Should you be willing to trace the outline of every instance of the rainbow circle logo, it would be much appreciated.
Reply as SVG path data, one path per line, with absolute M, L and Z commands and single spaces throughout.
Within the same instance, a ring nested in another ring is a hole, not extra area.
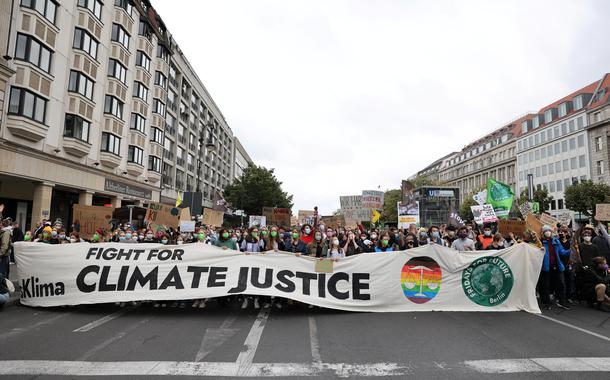
M 418 304 L 422 304 L 427 302 L 434 298 L 440 290 L 442 279 L 442 272 L 438 263 L 433 258 L 421 256 L 412 258 L 403 266 L 401 274 L 401 286 L 405 296 L 412 302 Z

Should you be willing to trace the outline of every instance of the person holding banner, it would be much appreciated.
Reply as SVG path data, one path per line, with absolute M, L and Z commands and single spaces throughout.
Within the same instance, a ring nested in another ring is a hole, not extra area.
M 298 256 L 302 254 L 307 254 L 307 247 L 304 242 L 300 238 L 299 230 L 295 227 L 292 231 L 291 237 L 285 242 L 285 251 L 290 252 Z
M 432 225 L 428 230 L 428 244 L 433 244 L 444 245 L 444 243 L 442 239 L 440 234 L 439 227 Z
M 350 230 L 347 235 L 347 239 L 344 244 L 342 248 L 346 256 L 350 256 L 361 253 L 362 251 L 361 247 L 356 243 L 356 237 L 354 232 Z
M 387 232 L 382 234 L 380 239 L 375 247 L 375 252 L 379 253 L 382 252 L 390 252 L 395 251 L 396 247 L 390 243 L 390 237 L 388 233 Z
M 264 250 L 264 241 L 259 238 L 259 230 L 256 226 L 249 228 L 247 236 L 243 240 L 240 248 L 242 252 L 253 253 L 258 253 Z
M 493 243 L 494 237 L 492 234 L 492 230 L 490 225 L 486 224 L 483 229 L 483 233 L 478 235 L 477 237 L 476 248 L 478 250 L 486 250 L 489 245 Z
M 468 237 L 468 229 L 464 226 L 462 226 L 458 229 L 457 234 L 458 238 L 452 242 L 451 248 L 455 249 L 459 251 L 475 251 L 475 244 L 473 240 Z
M 327 257 L 332 260 L 335 261 L 339 261 L 339 259 L 342 259 L 346 257 L 345 251 L 340 247 L 340 243 L 338 237 L 334 237 L 331 242 L 331 244 L 329 248 L 328 249 Z
M 229 232 L 227 228 L 223 228 L 220 230 L 219 237 L 215 242 L 215 246 L 220 247 L 225 250 L 229 249 L 234 250 L 239 250 L 235 241 L 232 240 Z
M 486 249 L 484 250 L 500 250 L 505 248 L 503 235 L 499 233 L 496 233 L 493 237 L 492 243 L 488 245 Z
M 323 239 L 321 230 L 314 233 L 314 240 L 307 247 L 307 254 L 312 257 L 320 258 L 327 257 L 327 253 L 328 249 L 327 240 Z
M 310 224 L 304 224 L 301 228 L 300 240 L 306 245 L 311 243 L 313 241 L 314 237 L 313 230 Z
M 284 250 L 284 244 L 280 237 L 277 226 L 271 226 L 269 233 L 269 237 L 265 239 L 265 250 L 270 251 L 275 251 L 275 252 Z
M 551 290 L 553 291 L 556 297 L 555 305 L 560 308 L 567 310 L 571 309 L 567 306 L 566 297 L 564 273 L 565 268 L 560 257 L 570 255 L 570 250 L 564 249 L 558 238 L 552 236 L 552 228 L 545 224 L 542 228 L 543 238 L 541 239 L 545 252 L 541 273 L 539 280 L 539 288 L 541 300 L 545 309 L 550 310 L 552 307 L 550 299 Z

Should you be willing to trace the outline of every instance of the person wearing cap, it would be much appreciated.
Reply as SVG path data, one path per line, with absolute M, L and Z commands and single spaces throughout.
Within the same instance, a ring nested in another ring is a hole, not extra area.
M 594 233 L 595 235 L 594 229 L 591 225 L 587 225 L 582 228 L 580 235 L 582 242 L 576 246 L 577 251 L 580 256 L 581 264 L 584 266 L 591 266 L 593 258 L 601 256 L 597 246 L 592 242 Z
M 12 235 L 12 222 L 9 218 L 5 218 L 7 219 L 2 220 L 2 228 L 0 232 L 0 274 L 3 274 L 7 279 L 9 275 L 10 265 L 10 251 Z
M 39 242 L 47 244 L 51 244 L 51 241 L 52 229 L 50 226 L 46 226 L 42 229 L 41 234 L 42 235 L 41 237 L 36 239 L 36 242 Z
M 570 255 L 570 250 L 564 248 L 558 238 L 553 237 L 551 226 L 546 225 L 542 227 L 542 237 L 541 242 L 545 250 L 545 254 L 538 285 L 540 291 L 541 301 L 545 309 L 550 310 L 551 306 L 550 296 L 552 289 L 556 297 L 556 306 L 565 309 L 570 309 L 567 305 L 564 273 L 565 267 L 562 262 L 561 258 Z

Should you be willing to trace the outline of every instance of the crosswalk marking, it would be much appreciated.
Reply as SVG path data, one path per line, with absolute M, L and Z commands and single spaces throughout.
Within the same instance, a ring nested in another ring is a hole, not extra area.
M 74 332 L 87 332 L 106 323 L 119 317 L 125 314 L 134 309 L 134 307 L 127 307 L 120 310 L 116 312 L 106 316 L 98 319 L 83 326 L 72 331 Z
M 312 357 L 314 363 L 322 363 L 319 345 L 317 327 L 316 321 L 313 316 L 309 316 L 309 321 L 310 341 Z
M 262 308 L 259 313 L 244 343 L 245 349 L 241 351 L 235 363 L 237 367 L 236 371 L 236 375 L 240 376 L 248 373 L 250 368 L 266 323 L 270 313 L 270 308 Z
M 4 333 L 0 334 L 0 340 L 6 339 L 20 334 L 40 327 L 45 325 L 50 324 L 70 314 L 70 312 L 66 312 L 54 316 L 45 320 L 36 323 L 26 327 L 22 328 L 16 328 Z

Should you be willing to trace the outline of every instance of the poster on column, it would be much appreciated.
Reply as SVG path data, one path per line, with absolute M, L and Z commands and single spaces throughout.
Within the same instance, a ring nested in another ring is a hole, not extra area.
M 205 244 L 189 244 L 181 245 L 106 243 L 97 244 L 81 243 L 58 245 L 18 242 L 15 246 L 17 262 L 16 278 L 21 287 L 21 304 L 28 306 L 54 306 L 156 300 L 180 300 L 222 297 L 243 294 L 286 298 L 326 308 L 363 312 L 437 311 L 523 311 L 539 313 L 535 289 L 545 251 L 524 243 L 498 251 L 459 252 L 436 244 L 386 254 L 358 254 L 335 262 L 326 272 L 315 269 L 319 259 L 271 251 L 264 254 L 246 254 Z
M 110 228 L 110 223 L 112 219 L 112 215 L 114 211 L 114 207 L 94 206 L 87 206 L 78 204 L 74 204 L 73 209 L 72 224 L 79 233 L 81 238 L 87 239 L 91 239 L 96 230 L 100 228 L 107 230 Z

